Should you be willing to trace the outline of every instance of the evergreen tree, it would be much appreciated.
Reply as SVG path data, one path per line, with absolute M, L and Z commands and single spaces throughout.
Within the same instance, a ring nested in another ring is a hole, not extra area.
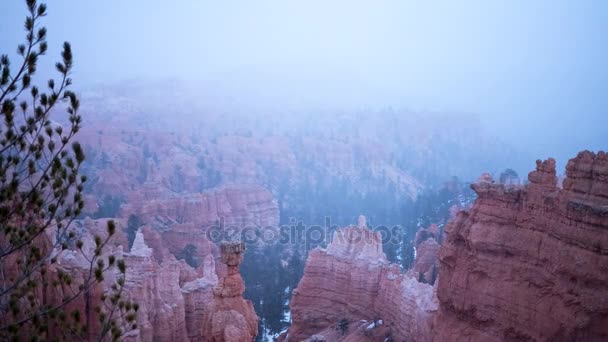
M 290 260 L 288 265 L 289 279 L 290 295 L 293 290 L 298 286 L 299 282 L 303 275 L 304 265 L 304 259 L 300 253 L 298 248 L 294 248 L 294 252 Z
M 133 328 L 137 306 L 121 298 L 125 280 L 126 264 L 112 255 L 104 256 L 103 251 L 116 228 L 114 221 L 108 221 L 105 236 L 96 236 L 94 255 L 85 255 L 82 243 L 70 223 L 79 216 L 84 206 L 82 195 L 86 177 L 78 174 L 85 157 L 81 146 L 72 139 L 80 128 L 79 99 L 69 88 L 72 83 L 70 76 L 73 65 L 71 45 L 65 41 L 61 60 L 56 65 L 60 81 L 49 80 L 45 91 L 33 85 L 32 80 L 37 68 L 38 59 L 47 52 L 46 28 L 39 25 L 46 12 L 46 5 L 26 0 L 28 12 L 25 22 L 26 41 L 17 48 L 21 61 L 16 68 L 12 68 L 8 55 L 2 53 L 0 60 L 0 197 L 0 340 L 46 340 L 51 338 L 68 340 L 117 339 L 129 328 Z M 82 279 L 76 279 L 56 263 L 62 252 L 69 248 L 80 250 L 90 263 Z M 96 310 L 100 322 L 99 337 L 92 336 L 92 329 L 88 330 L 88 312 L 82 312 L 70 305 L 80 298 L 85 298 Z M 104 273 L 115 266 L 119 269 L 113 286 L 100 297 L 93 298 L 90 290 L 104 279 Z M 61 103 L 66 103 L 69 122 L 67 128 L 53 123 L 50 112 Z
M 348 330 L 349 322 L 345 319 L 343 319 L 339 321 L 337 325 L 337 328 L 341 331 L 342 335 L 346 335 L 345 334 Z
M 512 169 L 509 168 L 507 169 L 501 173 L 499 179 L 501 184 L 506 184 L 513 181 L 518 179 L 519 177 L 516 171 Z
M 184 260 L 187 264 L 194 268 L 198 268 L 198 261 L 196 257 L 197 247 L 191 244 L 187 244 L 176 256 L 176 259 L 180 260 Z

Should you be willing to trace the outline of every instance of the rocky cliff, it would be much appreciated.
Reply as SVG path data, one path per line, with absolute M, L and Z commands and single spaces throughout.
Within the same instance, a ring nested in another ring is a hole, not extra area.
M 537 161 L 537 168 L 528 175 L 529 184 L 522 186 L 508 186 L 497 184 L 487 175 L 471 186 L 479 197 L 470 211 L 462 211 L 447 225 L 445 241 L 440 253 L 440 274 L 438 284 L 439 311 L 434 323 L 434 341 L 605 341 L 608 337 L 608 239 L 608 156 L 605 152 L 593 153 L 584 151 L 568 162 L 563 187 L 558 184 L 554 160 Z
M 369 340 L 374 336 L 384 339 L 390 337 L 394 340 L 426 340 L 430 333 L 431 318 L 437 307 L 432 286 L 419 282 L 410 274 L 402 274 L 398 266 L 389 264 L 382 250 L 381 236 L 361 224 L 357 227 L 350 227 L 337 231 L 332 241 L 326 249 L 318 248 L 310 252 L 306 264 L 303 278 L 293 293 L 291 304 L 292 325 L 282 338 L 286 341 L 299 341 L 312 337 L 330 341 L 349 336 L 348 341 Z M 341 324 L 347 327 L 342 334 L 336 333 Z

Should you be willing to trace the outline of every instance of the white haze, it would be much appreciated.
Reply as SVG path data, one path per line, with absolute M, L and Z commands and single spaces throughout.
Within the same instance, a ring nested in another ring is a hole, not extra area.
M 582 149 L 608 149 L 608 2 L 604 1 L 386 1 L 323 0 L 303 1 L 134 1 L 112 0 L 103 2 L 57 0 L 49 2 L 49 16 L 44 20 L 49 30 L 50 56 L 57 56 L 62 40 L 72 42 L 76 62 L 75 85 L 91 87 L 100 84 L 112 84 L 131 79 L 155 81 L 171 78 L 189 81 L 203 92 L 211 88 L 221 96 L 257 107 L 294 107 L 305 113 L 307 108 L 339 108 L 345 110 L 395 108 L 477 114 L 488 131 L 535 158 L 556 157 L 562 162 Z M 0 46 L 3 52 L 13 52 L 24 34 L 22 28 L 26 8 L 22 1 L 3 1 L 0 5 Z M 52 68 L 54 58 L 46 57 L 40 69 Z

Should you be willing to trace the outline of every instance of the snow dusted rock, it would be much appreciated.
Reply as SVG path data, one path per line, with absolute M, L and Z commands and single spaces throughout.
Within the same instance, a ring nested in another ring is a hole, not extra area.
M 364 225 L 361 227 L 353 227 L 336 231 L 331 242 L 327 248 L 327 254 L 340 258 L 366 260 L 364 261 L 375 263 L 388 263 L 386 257 L 382 250 L 381 233 L 375 233 Z M 365 220 L 363 217 L 363 225 Z
M 370 321 L 376 319 L 384 320 L 383 333 L 399 341 L 403 339 L 424 341 L 428 339 L 432 315 L 437 307 L 436 301 L 432 286 L 418 282 L 414 277 L 401 273 L 398 267 L 388 263 L 382 249 L 380 234 L 363 227 L 349 227 L 336 232 L 334 238 L 326 250 L 318 248 L 309 253 L 302 280 L 294 291 L 290 305 L 292 317 L 292 326 L 282 338 L 288 341 L 302 341 L 318 333 L 329 341 L 336 341 L 342 335 L 336 335 L 335 328 L 338 322 L 346 319 L 349 323 L 349 327 L 354 327 L 362 320 Z M 355 329 L 346 340 L 353 341 L 363 341 L 366 336 L 363 331 Z
M 445 241 L 440 253 L 440 270 L 437 290 L 440 308 L 434 323 L 434 341 L 604 341 L 608 339 L 608 235 L 608 156 L 605 152 L 594 153 L 585 151 L 569 161 L 562 189 L 558 187 L 554 160 L 537 161 L 536 170 L 529 174 L 529 184 L 524 187 L 510 188 L 483 180 L 472 185 L 479 197 L 470 211 L 462 211 L 447 225 Z
M 394 341 L 408 340 L 417 341 L 430 341 L 432 322 L 438 307 L 437 299 L 434 287 L 424 283 L 419 282 L 417 278 L 405 273 L 400 273 L 397 266 L 391 265 L 384 273 L 380 280 L 378 297 L 375 304 L 377 316 L 382 319 L 387 326 Z
M 144 240 L 144 237 L 142 232 L 140 228 L 136 233 L 136 235 L 135 239 L 131 248 L 130 255 L 134 256 L 143 257 L 150 257 L 152 254 L 152 249 L 147 246 Z

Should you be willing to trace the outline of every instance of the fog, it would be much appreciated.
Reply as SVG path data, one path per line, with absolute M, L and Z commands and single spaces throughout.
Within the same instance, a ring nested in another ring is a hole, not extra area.
M 130 1 L 114 0 L 101 2 L 57 0 L 50 2 L 45 24 L 49 31 L 49 57 L 44 59 L 39 70 L 51 69 L 63 40 L 72 42 L 76 65 L 73 77 L 77 87 L 88 87 L 133 79 L 156 80 L 169 78 L 220 85 L 226 96 L 244 98 L 261 105 L 342 108 L 402 108 L 447 112 L 465 112 L 479 115 L 485 129 L 535 158 L 556 157 L 562 162 L 582 149 L 608 149 L 608 70 L 608 1 L 431 1 L 425 3 L 409 1 L 200 1 Z M 0 6 L 0 45 L 3 51 L 13 52 L 24 35 L 22 27 L 26 10 L 23 1 L 4 1 Z

